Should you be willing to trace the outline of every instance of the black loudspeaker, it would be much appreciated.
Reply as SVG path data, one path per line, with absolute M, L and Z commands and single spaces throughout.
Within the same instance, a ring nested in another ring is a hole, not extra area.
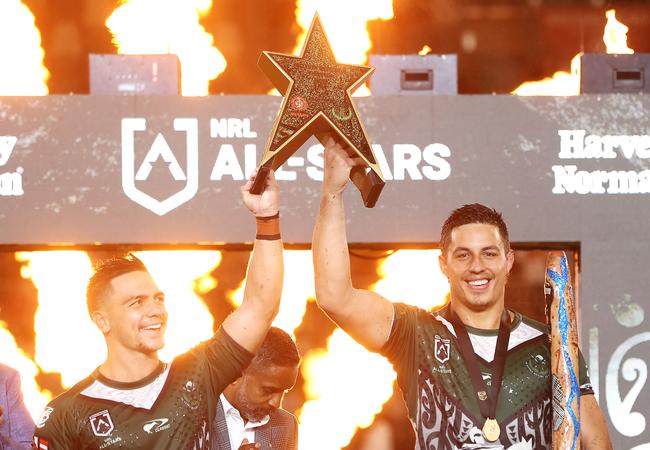
M 581 57 L 580 69 L 581 73 L 580 80 L 580 88 L 581 94 L 600 93 L 650 93 L 650 53 L 628 54 L 584 53 Z
M 382 55 L 370 54 L 370 65 L 376 69 L 371 78 L 370 85 L 372 96 L 391 95 L 456 95 L 458 91 L 457 84 L 457 55 L 453 54 L 443 55 L 426 55 L 422 56 L 414 54 L 402 55 Z
M 179 95 L 181 82 L 180 64 L 177 56 L 172 54 L 154 55 L 125 55 L 103 54 L 89 54 L 90 94 L 95 95 Z

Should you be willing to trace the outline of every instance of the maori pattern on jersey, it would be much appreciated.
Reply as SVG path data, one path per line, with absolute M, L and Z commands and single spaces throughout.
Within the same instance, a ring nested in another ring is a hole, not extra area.
M 524 409 L 520 410 L 518 415 L 511 419 L 505 427 L 506 433 L 509 443 L 520 442 L 530 443 L 530 447 L 524 447 L 533 450 L 546 450 L 551 448 L 550 438 L 551 434 L 552 412 L 551 402 L 549 398 L 544 398 L 534 401 Z
M 460 450 L 465 449 L 502 448 L 484 441 L 481 430 L 483 422 L 469 414 L 456 399 L 449 395 L 431 375 L 431 371 L 421 368 L 419 372 L 419 381 L 420 391 L 418 401 L 419 405 L 416 428 L 417 432 L 416 450 Z M 533 401 L 514 416 L 506 420 L 507 425 L 501 424 L 501 445 L 507 450 L 547 450 L 551 447 L 549 442 L 552 411 L 550 399 L 546 396 Z

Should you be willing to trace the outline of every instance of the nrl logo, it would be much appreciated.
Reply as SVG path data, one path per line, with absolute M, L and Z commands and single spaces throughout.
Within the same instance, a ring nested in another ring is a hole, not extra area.
M 446 363 L 450 358 L 450 339 L 444 339 L 437 335 L 436 334 L 434 342 L 434 354 L 437 361 L 441 364 Z
M 104 410 L 94 414 L 89 417 L 89 418 L 93 433 L 97 436 L 103 437 L 111 434 L 114 429 L 114 425 L 108 410 Z
M 158 134 L 142 162 L 136 170 L 135 143 L 135 133 L 146 131 L 146 118 L 124 118 L 121 125 L 122 137 L 122 186 L 125 193 L 130 199 L 158 215 L 162 216 L 190 200 L 195 196 L 198 190 L 198 121 L 194 118 L 178 118 L 173 120 L 174 130 L 185 132 L 187 168 L 184 172 L 169 145 L 162 134 Z M 150 176 L 154 163 L 161 159 L 168 164 L 169 171 L 174 181 L 185 181 L 185 187 L 162 200 L 157 199 L 143 191 L 136 186 L 136 181 L 146 181 Z

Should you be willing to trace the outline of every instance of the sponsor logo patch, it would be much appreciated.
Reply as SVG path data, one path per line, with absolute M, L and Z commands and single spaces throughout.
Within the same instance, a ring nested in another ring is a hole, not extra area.
M 143 424 L 143 429 L 146 433 L 151 434 L 166 430 L 170 428 L 171 424 L 167 418 L 158 418 L 160 419 L 155 419 L 147 422 Z

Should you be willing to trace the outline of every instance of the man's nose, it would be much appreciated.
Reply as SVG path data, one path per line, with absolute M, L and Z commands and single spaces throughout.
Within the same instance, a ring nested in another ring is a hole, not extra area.
M 280 406 L 282 401 L 283 395 L 283 393 L 279 393 L 272 396 L 269 401 L 269 406 L 274 410 L 278 409 Z
M 472 258 L 470 262 L 470 266 L 469 270 L 474 273 L 479 273 L 483 271 L 485 266 L 484 265 L 481 257 L 477 256 L 472 257 Z
M 160 302 L 155 299 L 151 299 L 149 302 L 148 315 L 154 317 L 163 317 L 166 313 L 166 309 L 164 303 Z

